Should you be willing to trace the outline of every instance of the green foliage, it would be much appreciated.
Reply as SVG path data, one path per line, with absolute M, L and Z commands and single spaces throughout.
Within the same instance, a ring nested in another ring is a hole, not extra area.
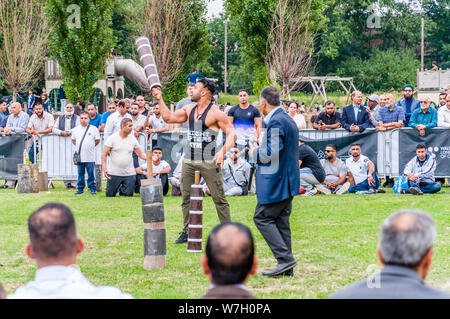
M 423 6 L 429 19 L 435 22 L 433 27 L 430 31 L 430 35 L 426 39 L 428 45 L 426 46 L 427 52 L 425 61 L 427 66 L 430 66 L 432 61 L 438 61 L 439 67 L 443 69 L 450 68 L 450 19 L 449 0 L 425 0 Z
M 267 70 L 265 66 L 261 66 L 257 68 L 256 68 L 254 73 L 255 77 L 255 79 L 252 83 L 253 87 L 253 94 L 257 96 L 259 96 L 263 88 L 267 86 L 271 86 L 275 85 L 276 88 L 280 91 L 281 91 L 280 85 L 276 82 L 275 84 L 271 82 L 267 75 Z
M 66 94 L 69 100 L 73 102 L 79 99 L 83 99 L 87 100 L 92 94 L 92 85 L 103 76 L 105 68 L 105 61 L 111 48 L 114 47 L 115 40 L 110 25 L 112 17 L 113 0 L 79 0 L 76 2 L 80 9 L 80 27 L 73 27 L 68 23 L 75 13 L 66 10 L 74 2 L 71 0 L 48 0 L 46 8 L 47 17 L 52 28 L 48 43 L 48 47 L 51 57 L 57 60 L 62 70 L 64 86 Z
M 367 92 L 401 90 L 404 83 L 410 83 L 416 86 L 416 71 L 420 64 L 419 60 L 415 57 L 415 53 L 411 49 L 407 49 L 400 51 L 393 49 L 389 49 L 385 51 L 379 49 L 368 59 L 364 59 L 353 57 L 341 64 L 340 68 L 338 68 L 337 73 L 342 76 L 353 76 L 358 89 Z

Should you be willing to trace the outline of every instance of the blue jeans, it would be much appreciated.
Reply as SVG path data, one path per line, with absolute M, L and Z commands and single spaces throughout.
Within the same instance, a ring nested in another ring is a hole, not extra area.
M 35 144 L 33 143 L 29 151 L 29 159 L 31 164 L 35 164 L 34 151 L 34 146 Z M 39 144 L 37 140 L 36 141 L 36 155 L 38 155 L 39 151 Z
M 408 180 L 408 183 L 409 187 L 415 187 L 420 189 L 423 193 L 427 193 L 432 194 L 430 193 L 435 193 L 439 192 L 441 188 L 441 184 L 437 182 L 419 182 L 419 184 L 416 183 L 410 180 Z
M 380 182 L 375 172 L 372 175 L 373 178 L 375 182 L 373 185 L 369 185 L 368 180 L 369 179 L 367 179 L 360 183 L 355 185 L 353 185 L 349 188 L 348 192 L 351 193 L 355 193 L 359 191 L 368 191 L 371 189 L 375 190 L 379 188 L 380 186 Z
M 85 187 L 85 171 L 87 172 L 88 176 L 87 184 L 91 192 L 95 192 L 96 190 L 96 185 L 94 172 L 95 162 L 82 162 L 77 165 L 78 171 L 78 181 L 77 188 L 79 192 L 83 192 Z

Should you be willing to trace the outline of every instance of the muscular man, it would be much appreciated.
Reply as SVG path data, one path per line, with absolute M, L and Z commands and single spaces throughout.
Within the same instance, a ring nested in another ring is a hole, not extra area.
M 196 170 L 200 171 L 202 177 L 204 178 L 211 193 L 212 198 L 215 204 L 217 213 L 221 222 L 230 221 L 229 205 L 225 197 L 223 186 L 223 178 L 221 168 L 226 152 L 234 145 L 236 138 L 235 132 L 227 117 L 212 101 L 212 96 L 215 90 L 215 84 L 207 79 L 199 79 L 194 87 L 192 100 L 198 104 L 191 104 L 187 105 L 181 109 L 171 112 L 167 107 L 162 98 L 162 93 L 160 88 L 156 87 L 152 89 L 152 96 L 157 100 L 163 120 L 167 123 L 182 123 L 188 120 L 188 141 L 182 168 L 182 179 L 181 189 L 183 201 L 182 206 L 184 221 L 184 227 L 182 233 L 175 243 L 187 243 L 187 231 L 189 215 L 190 197 L 190 188 L 194 181 L 194 175 Z M 219 129 L 226 133 L 227 138 L 223 147 L 216 152 L 216 140 Z

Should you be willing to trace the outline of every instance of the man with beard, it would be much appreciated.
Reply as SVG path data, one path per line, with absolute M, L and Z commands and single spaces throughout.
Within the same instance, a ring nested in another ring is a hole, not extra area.
M 53 133 L 62 136 L 67 136 L 71 135 L 71 130 L 76 127 L 80 125 L 80 117 L 74 113 L 74 108 L 73 104 L 68 103 L 65 107 L 65 114 L 60 116 L 57 120 L 52 130 Z M 72 180 L 66 181 L 65 179 L 64 183 L 67 189 L 76 189 L 77 180 Z
M 436 109 L 438 110 L 442 107 L 445 107 L 446 105 L 446 100 L 447 94 L 443 92 L 439 94 L 439 102 Z
M 341 127 L 341 122 L 340 124 L 341 117 L 340 113 L 336 111 L 335 103 L 332 101 L 327 101 L 325 104 L 325 112 L 322 112 L 318 115 L 313 124 L 313 128 L 317 130 L 335 129 Z
M 155 105 L 153 109 L 154 111 L 153 115 L 149 117 L 149 127 L 146 128 L 146 133 L 150 135 L 151 136 L 152 144 L 152 149 L 156 144 L 157 146 L 158 138 L 158 133 L 169 131 L 169 126 L 164 120 L 161 115 L 159 105 Z
M 343 161 L 337 158 L 337 147 L 333 144 L 328 144 L 325 149 L 325 159 L 321 159 L 320 163 L 324 169 L 325 173 L 325 179 L 322 184 L 316 185 L 317 189 L 322 193 L 327 195 L 334 194 L 340 195 L 346 193 L 350 186 L 350 182 L 346 182 L 347 176 L 347 169 Z
M 98 129 L 101 123 L 102 116 L 98 113 L 96 104 L 90 103 L 87 106 L 87 112 L 89 116 L 89 125 L 95 126 Z
M 144 97 L 141 95 L 140 95 L 136 97 L 136 102 L 138 106 L 138 110 L 139 114 L 140 114 L 146 117 L 148 113 L 148 111 L 145 107 L 146 102 L 145 101 Z
M 31 117 L 26 128 L 26 132 L 31 135 L 39 135 L 51 133 L 54 125 L 54 120 L 53 116 L 49 113 L 44 111 L 44 109 L 40 102 L 36 102 L 35 109 L 35 113 Z M 36 151 L 36 156 L 40 150 L 38 146 L 40 141 L 37 138 L 36 143 L 36 149 L 34 142 L 30 149 L 29 154 L 30 163 L 35 163 L 34 152 Z
M 152 95 L 158 102 L 163 120 L 167 123 L 182 123 L 188 121 L 188 141 L 182 167 L 181 190 L 183 199 L 182 204 L 184 223 L 184 228 L 176 243 L 187 243 L 188 236 L 187 231 L 189 218 L 190 196 L 190 190 L 191 186 L 194 182 L 195 171 L 200 171 L 201 176 L 204 178 L 211 193 L 212 198 L 215 204 L 217 213 L 221 222 L 230 221 L 230 209 L 224 193 L 222 172 L 220 167 L 223 163 L 226 152 L 234 146 L 236 138 L 234 130 L 226 115 L 212 102 L 212 96 L 216 88 L 214 83 L 206 79 L 199 79 L 194 87 L 192 100 L 198 104 L 187 105 L 181 109 L 171 112 L 167 107 L 162 98 L 161 88 L 155 86 L 152 90 Z M 219 129 L 226 133 L 227 138 L 225 144 L 220 150 L 216 151 L 216 140 Z
M 432 128 L 437 126 L 438 119 L 438 115 L 436 110 L 432 107 L 430 107 L 431 103 L 427 97 L 420 99 L 420 108 L 416 109 L 411 116 L 410 121 L 408 125 L 409 127 L 416 128 L 419 132 L 420 136 L 425 136 L 426 130 L 428 128 Z
M 193 92 L 195 84 L 193 83 L 189 83 L 186 91 L 187 97 L 179 101 L 176 106 L 176 110 L 182 109 L 184 106 L 192 104 L 196 104 L 196 102 L 193 102 L 192 99 Z M 188 129 L 188 127 L 187 122 L 185 122 L 180 125 L 181 124 L 175 124 L 174 127 L 174 131 L 179 131 L 181 127 L 182 128 L 186 130 Z
M 343 109 L 341 120 L 342 125 L 347 131 L 352 132 L 362 132 L 370 126 L 370 122 L 369 115 L 365 108 L 361 105 L 363 97 L 361 91 L 355 91 L 351 93 L 352 104 L 345 107 Z
M 345 163 L 348 170 L 349 181 L 351 185 L 348 191 L 351 193 L 367 193 L 371 194 L 376 193 L 384 193 L 386 192 L 382 189 L 379 190 L 380 182 L 375 172 L 375 165 L 370 159 L 365 156 L 361 154 L 361 148 L 359 144 L 355 143 L 351 145 L 350 152 L 353 157 L 347 158 Z
M 420 102 L 416 99 L 413 96 L 415 92 L 414 91 L 414 87 L 410 84 L 406 84 L 403 88 L 403 98 L 397 102 L 396 106 L 402 107 L 405 113 L 405 117 L 404 126 L 407 126 L 409 122 L 410 118 L 412 114 L 416 109 L 420 107 Z
M 144 129 L 144 125 L 147 117 L 140 113 L 139 104 L 135 102 L 131 104 L 130 111 L 135 136 L 137 138 L 139 133 Z
M 115 112 L 108 117 L 104 131 L 104 140 L 106 141 L 108 137 L 115 133 L 120 131 L 121 129 L 121 121 L 125 118 L 127 118 L 131 120 L 131 116 L 128 112 L 131 103 L 126 100 L 121 100 L 119 103 L 118 107 L 117 112 Z

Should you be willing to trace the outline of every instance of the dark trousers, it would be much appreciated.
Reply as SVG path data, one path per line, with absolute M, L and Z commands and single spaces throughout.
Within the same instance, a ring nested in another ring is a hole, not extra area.
M 119 176 L 109 175 L 111 179 L 107 180 L 106 193 L 106 197 L 114 197 L 119 190 L 119 196 L 133 196 L 134 192 L 135 186 L 136 175 L 128 176 Z
M 167 195 L 169 188 L 168 178 L 168 174 L 160 174 L 160 176 L 163 192 L 163 196 Z M 135 193 L 140 193 L 141 180 L 148 178 L 146 176 L 146 175 L 141 174 L 137 174 L 136 176 Z
M 408 180 L 408 183 L 409 187 L 416 187 L 420 189 L 423 193 L 430 193 L 428 194 L 439 192 L 441 188 L 441 184 L 438 182 L 422 182 L 416 183 L 410 180 Z
M 275 203 L 260 205 L 262 204 L 257 204 L 253 218 L 256 226 L 269 246 L 278 263 L 286 263 L 294 261 L 291 244 L 291 233 L 289 221 L 292 208 L 292 203 L 293 197 L 288 198 L 288 199 Z
M 362 182 L 358 184 L 353 185 L 349 188 L 348 192 L 351 193 L 355 193 L 359 191 L 368 191 L 371 189 L 375 190 L 379 188 L 380 186 L 380 182 L 375 172 L 372 175 L 373 178 L 375 182 L 373 185 L 369 185 L 368 180 L 369 179 L 367 179 Z
M 36 145 L 36 156 L 38 155 L 39 151 L 39 143 L 36 139 L 36 144 L 35 144 L 33 143 L 29 151 L 29 157 L 30 163 L 35 164 L 34 152 L 35 146 Z
M 89 189 L 92 193 L 96 191 L 96 184 L 94 172 L 95 162 L 82 162 L 77 165 L 78 173 L 78 179 L 77 188 L 79 192 L 83 192 L 85 187 L 85 172 L 87 172 L 88 176 L 87 184 Z

